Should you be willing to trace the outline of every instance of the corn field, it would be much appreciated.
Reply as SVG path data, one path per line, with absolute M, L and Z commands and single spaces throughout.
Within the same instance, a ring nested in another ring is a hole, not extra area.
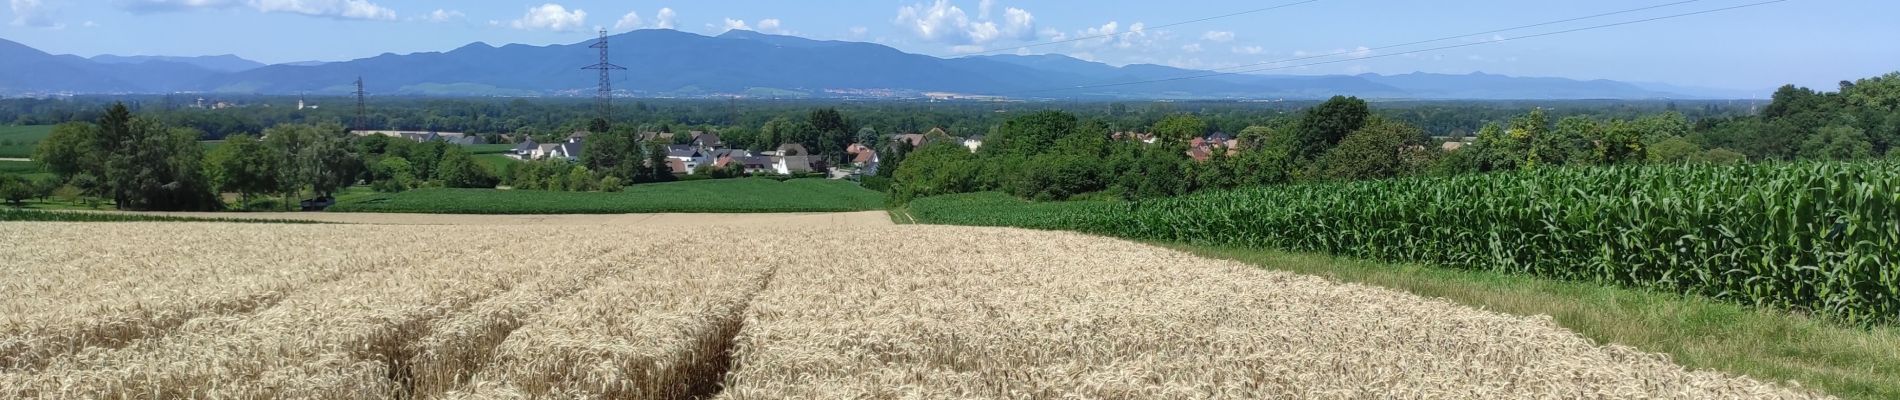
M 1825 398 L 1791 383 L 1770 383 L 1715 372 L 1686 370 L 1662 356 L 1595 344 L 1542 318 L 1509 316 L 1391 291 L 1254 268 L 1127 242 L 1060 232 L 955 227 L 669 226 L 665 227 L 481 225 L 417 226 L 25 222 L 0 225 L 0 330 L 0 398 L 313 398 L 833 399 L 838 398 L 1365 398 Z
M 1744 304 L 1799 311 L 1857 324 L 1900 323 L 1900 183 L 1900 162 L 1878 162 L 1550 169 L 1518 173 L 1257 188 L 1135 203 L 1088 203 L 1027 204 L 977 194 L 913 202 L 911 212 L 924 222 L 1075 230 L 1128 238 L 1325 253 L 1389 261 L 1418 262 L 1570 280 L 1602 282 L 1703 295 Z

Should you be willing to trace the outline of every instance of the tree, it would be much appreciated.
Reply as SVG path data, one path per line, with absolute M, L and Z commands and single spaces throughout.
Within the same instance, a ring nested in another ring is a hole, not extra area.
M 1014 175 L 1006 187 L 1008 192 L 1014 196 L 1040 201 L 1061 201 L 1080 194 L 1099 191 L 1107 187 L 1102 178 L 1103 172 L 1098 159 L 1077 155 L 1047 154 L 1032 158 L 1025 166 L 1020 174 Z
M 1407 165 L 1401 157 L 1401 151 L 1411 146 L 1422 146 L 1425 135 L 1423 131 L 1411 126 L 1374 117 L 1361 129 L 1351 134 L 1320 158 L 1321 178 L 1336 180 L 1357 180 L 1390 178 L 1407 172 Z
M 935 195 L 972 192 L 981 187 L 978 181 L 980 166 L 976 156 L 960 145 L 948 143 L 931 143 L 923 146 L 907 156 L 903 164 L 894 174 L 892 200 L 900 204 L 916 198 Z
M 290 205 L 290 200 L 304 190 L 310 190 L 320 197 L 330 197 L 335 191 L 353 184 L 360 174 L 361 162 L 348 140 L 349 135 L 341 125 L 333 123 L 318 124 L 282 124 L 266 130 L 264 141 L 279 158 L 278 188 L 286 197 L 286 206 Z M 439 157 L 440 141 L 413 146 L 404 159 L 412 162 L 419 176 L 428 176 Z
M 1549 132 L 1549 136 L 1540 142 L 1537 150 L 1545 162 L 1552 165 L 1593 164 L 1599 163 L 1594 142 L 1604 137 L 1602 125 L 1590 118 L 1581 116 L 1571 116 L 1559 120 L 1555 128 Z
M 494 188 L 498 181 L 465 151 L 457 147 L 453 147 L 444 153 L 438 167 L 436 179 L 444 186 L 454 188 Z
M 812 142 L 801 142 L 817 153 L 834 162 L 842 160 L 842 154 L 852 139 L 852 130 L 843 116 L 835 108 L 826 108 L 813 111 L 809 118 L 809 124 L 817 136 Z
M 34 190 L 31 182 L 17 175 L 5 174 L 7 175 L 0 175 L 0 198 L 15 206 L 22 206 L 25 201 L 34 197 Z
M 564 179 L 566 180 L 565 186 L 567 190 L 581 192 L 594 190 L 594 186 L 598 182 L 594 180 L 593 174 L 586 168 L 579 165 L 569 169 Z
M 587 137 L 581 159 L 582 164 L 592 170 L 610 174 L 619 174 L 623 176 L 628 172 L 624 165 L 628 159 L 628 147 L 634 145 L 638 138 L 633 138 L 630 132 L 594 132 Z
M 1726 149 L 1720 148 L 1709 150 L 1698 157 L 1698 162 L 1717 164 L 1739 164 L 1747 161 L 1747 156 L 1741 153 Z
M 1703 150 L 1698 146 L 1682 138 L 1669 138 L 1648 146 L 1647 158 L 1650 163 L 1665 164 L 1684 163 L 1694 161 L 1703 154 Z
M 249 205 L 253 195 L 271 193 L 280 187 L 278 167 L 280 159 L 273 154 L 270 148 L 257 138 L 247 135 L 234 135 L 226 138 L 223 144 L 210 152 L 206 159 L 207 172 L 217 190 L 239 193 L 241 205 Z
M 94 125 L 81 122 L 69 122 L 55 126 L 48 137 L 40 141 L 33 154 L 33 160 L 63 179 L 68 179 L 77 174 L 88 171 L 98 171 L 103 167 L 95 163 L 100 162 L 91 152 L 98 143 L 94 138 L 97 133 Z
M 623 190 L 625 186 L 620 178 L 613 176 L 607 176 L 602 178 L 598 185 L 598 189 L 603 192 L 619 192 Z
M 1512 147 L 1523 150 L 1523 159 L 1517 164 L 1522 168 L 1533 168 L 1541 166 L 1547 163 L 1546 159 L 1560 156 L 1563 152 L 1559 147 L 1548 144 L 1549 128 L 1549 120 L 1543 109 L 1537 108 L 1524 115 L 1511 120 L 1506 135 L 1513 142 Z
M 888 142 L 884 145 L 879 147 L 878 164 L 876 176 L 880 177 L 889 178 L 893 177 L 895 172 L 900 168 L 906 157 L 912 150 L 910 142 L 903 140 L 896 140 Z
M 642 181 L 647 182 L 669 182 L 677 179 L 669 164 L 665 146 L 657 144 L 650 144 L 647 149 L 646 154 L 646 164 L 648 168 L 648 175 L 643 177 Z
M 1634 123 L 1643 135 L 1643 144 L 1653 144 L 1673 138 L 1687 137 L 1691 130 L 1691 126 L 1682 114 L 1675 112 L 1667 112 L 1660 114 L 1650 115 L 1637 119 Z
M 1806 160 L 1854 160 L 1874 157 L 1872 144 L 1868 141 L 1866 133 L 1861 129 L 1845 125 L 1831 125 L 1820 129 L 1812 136 L 1802 143 L 1800 153 L 1800 158 Z
M 1527 149 L 1523 147 L 1523 142 L 1518 141 L 1508 135 L 1502 126 L 1493 123 L 1483 126 L 1469 151 L 1479 172 L 1515 170 L 1521 168 L 1524 160 L 1528 159 L 1526 155 Z
M 1205 135 L 1209 125 L 1199 118 L 1189 114 L 1175 114 L 1162 119 L 1153 126 L 1153 132 L 1162 140 L 1164 145 L 1171 144 L 1185 144 L 1190 142 L 1195 138 Z
M 376 191 L 391 192 L 398 192 L 415 187 L 417 180 L 412 166 L 407 160 L 400 157 L 386 157 L 371 166 L 373 181 L 372 186 Z
M 1602 164 L 1620 164 L 1640 161 L 1647 159 L 1646 152 L 1647 145 L 1642 141 L 1644 136 L 1639 127 L 1626 121 L 1613 121 L 1604 131 L 1603 137 L 1596 142 L 1596 157 Z
M 90 174 L 101 177 L 97 186 L 112 199 L 117 208 L 137 210 L 186 211 L 212 210 L 222 206 L 203 173 L 203 148 L 196 142 L 203 133 L 194 129 L 170 127 L 156 121 L 134 117 L 122 103 L 118 103 L 107 110 L 91 138 L 93 143 L 83 163 Z
M 1307 111 L 1296 128 L 1291 145 L 1292 153 L 1296 159 L 1310 159 L 1318 156 L 1338 143 L 1351 133 L 1363 127 L 1370 114 L 1369 107 L 1366 102 L 1355 97 L 1336 96 Z
M 999 156 L 1004 155 L 1024 157 L 1036 155 L 1048 150 L 1062 137 L 1072 134 L 1077 129 L 1078 121 L 1074 115 L 1059 111 L 1041 111 L 1011 118 L 1007 120 L 985 139 L 984 146 L 978 150 L 985 156 Z

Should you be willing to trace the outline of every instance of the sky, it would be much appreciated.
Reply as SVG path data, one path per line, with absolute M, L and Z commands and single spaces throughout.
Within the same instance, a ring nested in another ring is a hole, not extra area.
M 183 56 L 232 54 L 267 63 L 350 60 L 383 54 L 450 50 L 472 42 L 543 45 L 584 42 L 597 30 L 672 29 L 712 36 L 734 28 L 820 39 L 874 42 L 908 52 L 947 57 L 981 54 L 1060 54 L 1117 65 L 1152 64 L 1230 72 L 1275 67 L 1255 74 L 1484 73 L 1650 82 L 1728 89 L 1766 89 L 1789 83 L 1832 90 L 1837 82 L 1900 71 L 1900 22 L 1900 2 L 1885 0 L 1795 0 L 1714 13 L 1524 39 L 1514 37 L 1750 4 L 1766 0 L 1639 0 L 1557 1 L 1487 0 L 1211 0 L 1195 1 L 1063 0 L 795 1 L 773 0 L 693 1 L 599 0 L 511 1 L 421 0 L 11 0 L 0 12 L 0 37 L 56 54 L 176 55 Z M 1660 5 L 1646 11 L 1404 47 L 1386 46 Z M 1469 46 L 1440 50 L 1408 52 L 1452 45 Z

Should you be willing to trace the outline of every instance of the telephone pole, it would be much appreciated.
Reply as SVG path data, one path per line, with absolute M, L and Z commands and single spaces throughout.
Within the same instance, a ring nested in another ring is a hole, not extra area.
M 356 88 L 355 94 L 356 96 L 356 116 L 353 125 L 353 130 L 358 132 L 367 130 L 367 122 L 366 93 L 362 78 L 359 76 L 355 82 Z
M 601 29 L 597 43 L 589 47 L 599 49 L 599 63 L 581 68 L 585 70 L 599 70 L 599 81 L 596 96 L 596 105 L 598 118 L 611 122 L 611 101 L 613 94 L 612 88 L 611 71 L 616 70 L 626 70 L 626 68 L 610 63 L 609 52 L 608 30 Z

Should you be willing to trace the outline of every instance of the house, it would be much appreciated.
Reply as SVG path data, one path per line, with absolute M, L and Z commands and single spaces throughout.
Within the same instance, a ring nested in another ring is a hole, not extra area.
M 776 172 L 776 166 L 777 162 L 773 157 L 765 156 L 735 156 L 727 157 L 727 162 L 729 166 L 737 166 L 743 169 L 744 172 L 751 174 Z
M 984 136 L 980 135 L 975 135 L 962 141 L 962 145 L 969 149 L 973 153 L 977 151 L 983 144 Z
M 713 149 L 724 148 L 724 144 L 720 136 L 716 134 L 696 131 L 692 133 L 691 140 L 692 145 L 700 148 Z
M 1206 142 L 1211 143 L 1222 144 L 1235 141 L 1236 137 L 1230 134 L 1223 132 L 1216 132 L 1206 136 Z
M 357 136 L 373 136 L 377 135 L 404 139 L 419 142 L 442 141 L 452 144 L 465 145 L 473 145 L 486 144 L 486 141 L 477 135 L 455 132 L 413 131 L 354 131 Z
M 789 175 L 797 173 L 806 173 L 813 172 L 813 163 L 817 157 L 813 156 L 798 155 L 777 157 L 773 166 L 774 172 L 781 175 Z
M 509 157 L 524 160 L 555 159 L 561 159 L 569 161 L 578 161 L 581 157 L 584 144 L 585 132 L 576 132 L 574 135 L 570 135 L 565 142 L 544 144 L 538 143 L 531 138 L 526 138 L 515 146 L 508 155 Z
M 701 165 L 711 164 L 714 159 L 693 145 L 666 145 L 668 163 L 673 165 L 676 173 L 691 174 Z
M 787 143 L 778 147 L 775 154 L 779 156 L 808 156 L 813 154 L 802 144 L 794 143 Z
M 642 132 L 639 137 L 641 142 L 656 142 L 671 143 L 676 134 L 671 133 L 661 132 Z
M 1123 132 L 1116 132 L 1111 135 L 1111 138 L 1115 140 L 1121 140 L 1136 141 L 1147 144 L 1153 144 L 1157 142 L 1157 136 L 1151 133 Z
M 1447 141 L 1441 145 L 1441 149 L 1448 152 L 1452 151 L 1456 151 L 1461 149 L 1467 145 L 1466 143 L 1459 141 Z
M 520 159 L 524 160 L 531 159 L 540 145 L 531 138 L 526 138 L 516 145 L 507 155 L 511 158 Z
M 911 148 L 920 148 L 928 141 L 924 134 L 914 134 L 901 134 L 892 136 L 893 141 L 900 141 L 909 144 Z

